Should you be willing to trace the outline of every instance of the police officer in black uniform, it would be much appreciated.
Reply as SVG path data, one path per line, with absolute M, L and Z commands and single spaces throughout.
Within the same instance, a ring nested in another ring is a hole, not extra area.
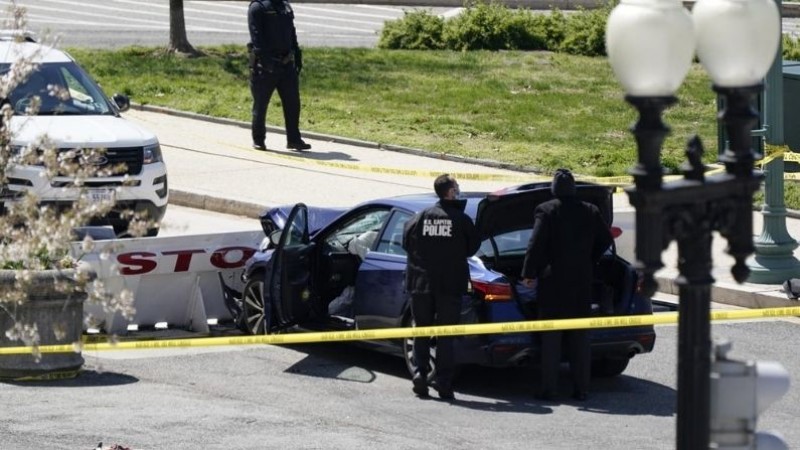
M 266 127 L 265 123 L 268 105 L 273 92 L 277 89 L 282 102 L 286 129 L 287 148 L 303 151 L 312 147 L 302 140 L 299 129 L 300 100 L 298 76 L 302 68 L 302 54 L 297 42 L 293 11 L 288 0 L 251 0 L 248 12 L 248 23 L 250 38 L 248 46 L 251 75 L 250 86 L 253 100 L 251 129 L 254 149 L 265 150 Z
M 469 279 L 468 258 L 476 253 L 480 245 L 480 240 L 472 219 L 464 213 L 467 200 L 459 199 L 460 193 L 458 182 L 451 176 L 445 173 L 435 179 L 434 188 L 439 200 L 436 204 L 415 215 L 406 223 L 403 238 L 403 248 L 407 251 L 406 289 L 411 295 L 411 307 L 412 315 L 417 326 L 454 325 L 459 323 L 462 299 L 467 290 Z M 454 400 L 452 384 L 454 365 L 453 337 L 438 337 L 436 378 L 434 386 L 443 400 Z M 422 398 L 428 397 L 428 388 L 430 337 L 414 338 L 413 352 L 418 371 L 413 376 L 413 393 Z

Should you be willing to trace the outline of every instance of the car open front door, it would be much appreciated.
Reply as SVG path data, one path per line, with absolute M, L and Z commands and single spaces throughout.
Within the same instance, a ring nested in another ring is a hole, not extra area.
M 314 246 L 310 241 L 308 227 L 308 211 L 306 205 L 299 203 L 292 209 L 280 234 L 280 238 L 272 259 L 272 266 L 269 274 L 266 292 L 269 298 L 265 300 L 274 307 L 274 315 L 278 322 L 283 325 L 301 322 L 309 317 L 311 310 L 310 276 L 311 264 L 311 256 Z

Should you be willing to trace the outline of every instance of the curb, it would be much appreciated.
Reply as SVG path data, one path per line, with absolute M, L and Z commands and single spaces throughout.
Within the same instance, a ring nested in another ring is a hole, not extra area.
M 757 309 L 761 308 L 792 307 L 798 306 L 798 301 L 789 299 L 778 285 L 757 285 L 745 283 L 741 285 L 734 283 L 716 281 L 711 287 L 712 302 L 741 307 Z M 658 283 L 658 292 L 675 296 L 679 296 L 679 287 L 676 281 L 677 277 L 661 276 L 655 275 Z
M 252 203 L 200 194 L 187 191 L 170 189 L 168 203 L 174 205 L 210 211 L 225 214 L 247 217 L 253 219 L 258 219 L 260 215 L 268 206 Z

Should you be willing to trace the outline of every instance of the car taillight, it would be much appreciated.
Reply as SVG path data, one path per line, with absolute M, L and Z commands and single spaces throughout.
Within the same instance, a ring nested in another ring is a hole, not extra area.
M 473 291 L 480 292 L 483 296 L 483 300 L 489 302 L 499 302 L 511 300 L 512 296 L 511 286 L 507 283 L 490 283 L 481 281 L 471 280 Z
M 615 239 L 622 235 L 623 233 L 622 229 L 620 227 L 612 226 L 610 229 L 612 236 Z

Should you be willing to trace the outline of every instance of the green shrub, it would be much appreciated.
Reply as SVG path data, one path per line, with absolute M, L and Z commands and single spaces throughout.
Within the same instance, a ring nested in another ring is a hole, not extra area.
M 552 8 L 549 14 L 542 14 L 538 15 L 538 22 L 537 26 L 541 28 L 541 32 L 544 36 L 545 40 L 545 49 L 554 51 L 557 50 L 561 43 L 564 39 L 566 34 L 566 29 L 567 19 L 564 13 L 556 8 Z
M 549 49 L 548 45 L 549 29 L 549 16 L 540 14 L 535 14 L 527 10 L 523 10 L 511 15 L 505 22 L 507 39 L 506 48 L 518 50 L 545 50 Z
M 786 60 L 793 60 L 795 61 L 800 60 L 800 44 L 797 39 L 788 34 L 783 34 L 783 58 Z
M 606 24 L 610 10 L 610 5 L 602 8 L 594 10 L 582 10 L 577 13 L 567 16 L 564 38 L 556 50 L 570 54 L 588 56 L 603 56 L 606 54 L 605 49 L 605 32 Z
M 443 38 L 447 48 L 455 50 L 497 50 L 509 48 L 509 38 L 508 25 L 512 20 L 515 14 L 508 8 L 501 4 L 493 3 L 477 3 L 467 7 L 460 15 L 445 22 Z
M 404 13 L 404 18 L 386 22 L 379 38 L 378 47 L 384 49 L 399 49 L 420 50 L 443 49 L 442 35 L 444 26 L 444 19 L 425 10 Z
M 547 50 L 592 56 L 604 54 L 604 35 L 606 19 L 611 9 L 611 5 L 598 10 L 586 10 L 568 15 L 554 8 L 547 14 L 535 13 L 529 10 L 513 10 L 502 4 L 479 0 L 469 4 L 461 14 L 449 20 L 445 20 L 427 11 L 408 12 L 399 20 L 387 22 L 382 31 L 378 44 L 378 48 L 421 50 L 429 49 L 476 50 Z

